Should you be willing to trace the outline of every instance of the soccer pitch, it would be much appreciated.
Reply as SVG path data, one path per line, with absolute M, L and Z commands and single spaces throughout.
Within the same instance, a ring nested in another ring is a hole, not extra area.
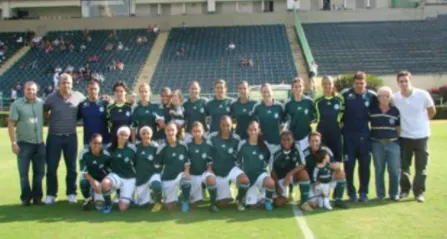
M 19 205 L 19 182 L 15 155 L 11 151 L 6 129 L 0 129 L 0 154 L 2 159 L 0 165 L 0 226 L 1 238 L 44 238 L 48 239 L 83 238 L 131 239 L 136 238 L 146 239 L 155 238 L 171 239 L 184 238 L 254 238 L 258 239 L 271 238 L 341 238 L 366 239 L 401 238 L 410 239 L 445 238 L 447 231 L 445 224 L 447 216 L 447 165 L 443 158 L 447 153 L 447 121 L 433 121 L 432 126 L 433 135 L 429 143 L 431 158 L 428 171 L 426 203 L 421 204 L 414 201 L 411 197 L 396 203 L 388 201 L 381 202 L 375 201 L 373 170 L 370 187 L 370 203 L 349 203 L 350 209 L 329 211 L 318 209 L 301 217 L 292 205 L 269 213 L 262 208 L 238 212 L 235 207 L 226 208 L 215 214 L 208 211 L 205 203 L 187 213 L 181 213 L 180 210 L 170 212 L 162 210 L 131 209 L 123 214 L 114 209 L 110 215 L 104 215 L 96 211 L 85 212 L 81 210 L 81 195 L 78 194 L 78 205 L 70 205 L 66 202 L 65 191 L 65 166 L 62 159 L 59 171 L 59 200 L 56 205 L 23 207 Z M 78 129 L 80 142 L 81 136 L 81 129 Z

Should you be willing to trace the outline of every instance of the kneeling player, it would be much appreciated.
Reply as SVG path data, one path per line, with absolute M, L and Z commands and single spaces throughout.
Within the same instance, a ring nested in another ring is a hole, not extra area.
M 239 144 L 237 158 L 240 165 L 244 172 L 248 175 L 251 186 L 248 190 L 245 201 L 247 205 L 254 205 L 263 199 L 264 193 L 265 191 L 265 198 L 264 203 L 266 211 L 271 211 L 273 208 L 273 196 L 275 185 L 273 180 L 267 173 L 266 168 L 269 162 L 271 154 L 267 146 L 266 142 L 263 141 L 261 134 L 259 125 L 256 121 L 252 121 L 248 127 L 248 137 L 247 141 L 243 141 Z
M 104 198 L 102 194 L 101 187 L 101 182 L 108 173 L 106 167 L 106 163 L 109 156 L 110 156 L 108 152 L 102 149 L 102 136 L 99 134 L 93 134 L 90 141 L 89 147 L 85 149 L 81 152 L 80 159 L 81 170 L 82 174 L 83 182 L 88 184 L 89 197 L 87 197 L 83 205 L 83 210 L 88 210 L 91 201 L 94 200 L 97 210 L 102 210 L 104 203 Z
M 189 211 L 189 205 L 188 203 L 191 189 L 190 162 L 186 145 L 177 141 L 177 127 L 175 123 L 171 121 L 165 126 L 166 142 L 159 146 L 157 151 L 156 162 L 157 167 L 163 168 L 161 177 L 162 181 L 162 186 L 164 197 L 164 202 L 168 209 L 173 209 L 177 200 L 178 200 L 177 189 L 180 187 L 182 194 L 182 211 L 185 212 Z
M 237 209 L 242 212 L 245 208 L 243 201 L 250 185 L 248 177 L 240 168 L 236 166 L 236 154 L 239 141 L 239 137 L 232 132 L 232 119 L 228 116 L 223 116 L 220 121 L 220 128 L 219 132 L 215 132 L 209 135 L 208 144 L 212 146 L 212 169 L 216 176 L 217 194 L 217 203 L 219 207 L 225 207 L 232 198 L 230 187 L 230 182 L 234 184 L 238 187 L 238 194 L 236 198 Z
M 135 166 L 136 172 L 136 184 L 137 204 L 141 207 L 148 206 L 157 202 L 160 203 L 162 198 L 162 188 L 159 168 L 156 167 L 155 162 L 156 152 L 159 145 L 151 141 L 153 133 L 152 128 L 145 126 L 140 129 L 139 134 L 141 142 L 136 145 L 137 150 Z
M 313 211 L 308 200 L 310 188 L 310 181 L 309 176 L 305 168 L 304 156 L 296 144 L 291 131 L 284 131 L 281 135 L 281 148 L 274 153 L 273 160 L 272 178 L 274 179 L 276 188 L 275 206 L 282 207 L 288 202 L 288 191 L 287 189 L 288 185 L 298 183 L 300 188 L 301 197 L 300 204 L 303 211 Z
M 112 172 L 105 177 L 101 184 L 102 190 L 105 200 L 106 205 L 103 210 L 103 213 L 110 213 L 112 207 L 110 197 L 111 193 L 116 190 L 120 189 L 119 207 L 120 211 L 126 211 L 128 208 L 132 200 L 135 188 L 136 176 L 134 166 L 136 155 L 136 149 L 134 145 L 129 142 L 129 138 L 131 132 L 130 128 L 126 126 L 122 126 L 117 130 L 117 135 L 108 149 L 110 156 L 107 164 L 110 168 Z
M 210 197 L 210 211 L 220 211 L 216 205 L 217 190 L 216 183 L 216 179 L 214 174 L 212 170 L 211 151 L 211 146 L 205 142 L 204 137 L 204 128 L 202 123 L 197 121 L 192 124 L 192 142 L 188 143 L 188 151 L 191 162 L 191 203 L 194 203 L 203 200 L 202 184 L 205 184 L 208 190 Z

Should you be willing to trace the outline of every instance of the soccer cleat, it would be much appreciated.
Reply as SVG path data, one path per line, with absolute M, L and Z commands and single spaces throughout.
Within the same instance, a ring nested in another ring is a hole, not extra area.
M 182 212 L 188 212 L 189 210 L 189 204 L 186 202 L 182 202 Z
M 218 212 L 221 210 L 215 205 L 211 205 L 209 208 L 210 211 L 214 212 Z
M 356 202 L 357 201 L 357 197 L 356 193 L 350 193 L 349 196 L 349 200 L 352 202 Z
M 368 202 L 368 196 L 365 194 L 360 194 L 359 201 L 360 202 L 364 202 L 364 203 Z
M 326 208 L 328 210 L 332 210 L 332 206 L 331 208 L 330 202 L 328 198 L 324 198 L 323 201 L 324 208 Z
M 309 202 L 306 202 L 304 203 L 299 207 L 303 210 L 301 211 L 309 212 L 313 211 L 313 209 Z
M 86 198 L 83 203 L 82 208 L 82 210 L 86 211 L 90 210 L 90 205 L 92 201 L 92 198 L 90 197 L 88 198 Z
M 400 199 L 402 199 L 407 198 L 409 195 L 409 193 L 407 192 L 404 192 L 400 193 L 400 197 L 399 195 Z
M 425 202 L 425 199 L 423 195 L 421 193 L 419 196 L 418 194 L 415 198 L 417 202 L 421 203 Z
M 342 209 L 347 209 L 349 208 L 342 200 L 338 199 L 336 201 L 335 199 L 334 206 L 335 207 Z
M 68 200 L 69 204 L 73 204 L 77 203 L 76 195 L 72 194 L 68 195 Z
M 106 205 L 108 206 L 104 206 L 101 212 L 104 214 L 109 214 L 112 210 L 112 206 L 110 205 Z
M 45 204 L 50 205 L 55 203 L 56 201 L 56 197 L 52 196 L 47 196 L 46 201 L 45 199 Z
M 265 208 L 267 211 L 271 211 L 273 210 L 273 206 L 271 201 L 267 200 L 265 200 L 264 204 Z
M 236 201 L 237 210 L 240 211 L 245 211 L 245 207 L 244 204 L 238 201 Z

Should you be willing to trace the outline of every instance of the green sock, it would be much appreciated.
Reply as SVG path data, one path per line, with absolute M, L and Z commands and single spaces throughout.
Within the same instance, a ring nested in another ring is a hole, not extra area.
M 342 200 L 344 192 L 346 185 L 346 180 L 344 179 L 340 180 L 337 180 L 336 182 L 335 195 L 335 199 L 338 200 Z
M 273 199 L 274 189 L 266 188 L 265 187 L 265 191 L 266 195 L 265 193 L 266 197 L 266 200 L 273 201 Z
M 208 191 L 210 198 L 210 203 L 211 205 L 215 205 L 216 204 L 217 194 L 217 188 L 215 185 L 213 186 L 208 187 Z
M 308 201 L 309 197 L 310 185 L 310 181 L 300 181 L 299 184 L 301 198 L 300 199 L 300 204 L 302 204 Z
M 157 202 L 161 202 L 162 198 L 162 186 L 160 181 L 153 181 L 150 186 L 150 187 L 152 191 L 153 197 L 154 195 L 153 201 Z
M 241 203 L 247 192 L 250 186 L 250 184 L 239 184 L 238 187 L 238 195 L 236 196 L 236 200 Z
M 81 179 L 79 183 L 80 184 L 80 188 L 82 195 L 84 198 L 85 199 L 89 198 L 90 196 L 90 188 L 91 188 L 89 183 L 88 180 L 84 179 Z
M 183 179 L 180 184 L 181 184 L 181 191 L 183 196 L 182 201 L 184 202 L 188 202 L 190 197 L 191 183 L 191 182 L 192 181 Z

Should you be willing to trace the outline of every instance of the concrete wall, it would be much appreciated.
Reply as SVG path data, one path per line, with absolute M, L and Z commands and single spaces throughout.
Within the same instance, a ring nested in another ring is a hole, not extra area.
M 47 16 L 54 16 L 75 17 L 81 17 L 81 8 L 79 7 L 34 7 L 32 8 L 25 8 L 27 9 L 29 13 L 29 17 L 38 18 L 38 17 Z M 14 8 L 13 11 L 15 10 Z

